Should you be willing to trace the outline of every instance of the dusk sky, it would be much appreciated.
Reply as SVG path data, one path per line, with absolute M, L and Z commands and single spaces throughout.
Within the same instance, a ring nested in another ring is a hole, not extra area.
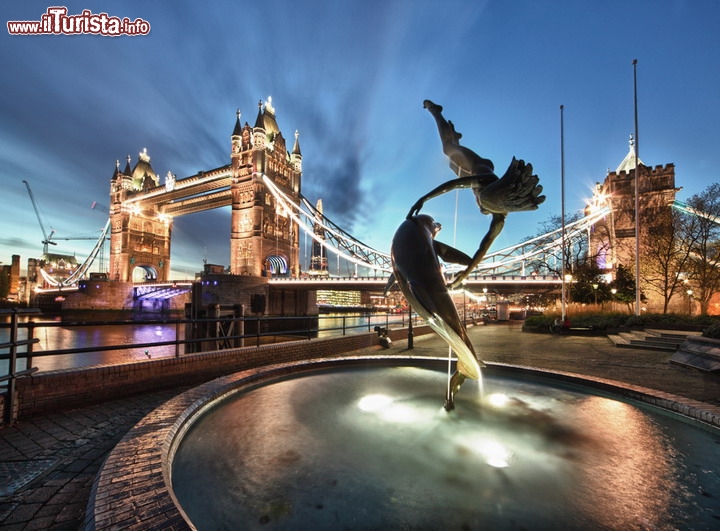
M 11 35 L 6 26 L 0 39 L 0 263 L 10 264 L 12 254 L 20 254 L 23 273 L 29 257 L 40 257 L 42 234 L 23 180 L 29 181 L 48 229 L 54 229 L 57 244 L 51 251 L 86 257 L 94 242 L 61 238 L 98 236 L 107 218 L 110 180 L 116 163 L 147 149 L 160 180 L 171 170 L 179 179 L 230 163 L 230 139 L 238 107 L 244 121 L 254 124 L 259 102 L 271 96 L 279 127 L 290 145 L 297 129 L 303 156 L 302 193 L 313 202 L 321 197 L 326 215 L 366 244 L 388 253 L 392 235 L 416 199 L 453 175 L 443 154 L 434 120 L 421 104 L 425 98 L 438 103 L 463 137 L 461 142 L 492 162 L 501 176 L 514 155 L 532 164 L 548 197 L 537 212 L 509 214 L 505 229 L 491 250 L 504 248 L 538 232 L 540 223 L 561 211 L 560 106 L 564 104 L 566 208 L 569 214 L 582 209 L 594 184 L 618 166 L 628 151 L 628 137 L 633 131 L 633 58 L 638 60 L 639 157 L 649 167 L 674 163 L 680 201 L 720 181 L 720 0 L 557 0 L 370 0 L 157 2 L 84 0 L 59 4 L 12 0 L 0 3 L 2 21 L 39 21 L 49 6 L 64 5 L 70 15 L 90 11 L 149 23 L 149 35 L 111 37 L 98 35 Z M 229 265 L 230 207 L 174 219 L 171 266 L 174 278 L 191 277 L 204 262 Z M 428 203 L 424 210 L 444 225 L 438 239 L 473 254 L 490 220 L 480 214 L 468 189 L 459 192 L 457 235 L 453 229 L 455 193 Z

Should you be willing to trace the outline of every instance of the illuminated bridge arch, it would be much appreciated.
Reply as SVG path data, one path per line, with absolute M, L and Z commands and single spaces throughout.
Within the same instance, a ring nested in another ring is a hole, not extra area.
M 158 281 L 158 273 L 155 267 L 151 265 L 145 264 L 136 264 L 132 272 L 132 277 L 133 281 L 137 282 L 146 281 Z
M 285 276 L 289 273 L 289 268 L 287 260 L 285 257 L 277 255 L 270 255 L 266 258 L 267 266 L 267 270 L 272 273 L 273 276 Z

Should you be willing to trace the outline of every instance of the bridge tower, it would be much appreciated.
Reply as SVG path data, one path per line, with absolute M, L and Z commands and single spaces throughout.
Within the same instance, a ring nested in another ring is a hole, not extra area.
M 630 140 L 629 152 L 614 172 L 609 171 L 603 183 L 596 183 L 594 198 L 597 203 L 589 205 L 584 211 L 587 216 L 594 206 L 601 206 L 607 201 L 613 210 L 610 215 L 590 228 L 589 249 L 591 256 L 597 256 L 599 268 L 614 272 L 619 264 L 631 269 L 635 261 L 635 178 L 638 174 L 639 204 L 640 223 L 645 224 L 665 218 L 657 214 L 662 210 L 671 208 L 676 193 L 674 164 L 660 165 L 653 167 L 646 166 L 638 159 L 638 168 L 634 167 L 636 158 L 632 136 Z
M 254 126 L 241 123 L 239 110 L 231 141 L 231 157 L 232 179 L 231 187 L 232 203 L 230 246 L 230 273 L 237 275 L 266 276 L 298 276 L 300 272 L 299 249 L 299 227 L 286 212 L 280 209 L 262 181 L 263 174 L 289 196 L 299 203 L 301 188 L 302 160 L 297 131 L 292 152 L 287 152 L 285 139 L 277 124 L 271 98 L 266 103 L 259 102 L 257 117 Z
M 170 272 L 171 219 L 162 213 L 158 205 L 140 203 L 130 206 L 124 204 L 126 200 L 158 186 L 158 177 L 151 165 L 147 149 L 140 153 L 135 166 L 131 169 L 129 155 L 124 171 L 119 171 L 120 163 L 116 161 L 116 169 L 111 179 L 110 204 L 109 214 L 111 223 L 109 276 L 113 280 L 124 282 L 139 280 L 168 281 Z

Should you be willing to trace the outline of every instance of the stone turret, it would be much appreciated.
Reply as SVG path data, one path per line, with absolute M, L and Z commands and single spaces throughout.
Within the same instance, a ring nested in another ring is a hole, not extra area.
M 132 178 L 133 188 L 136 190 L 145 190 L 159 185 L 159 178 L 150 164 L 150 157 L 147 152 L 147 149 L 143 149 L 143 151 L 139 153 L 138 161 L 132 171 Z
M 298 172 L 302 172 L 302 155 L 300 150 L 299 139 L 299 133 L 296 129 L 295 134 L 295 139 L 293 149 L 290 158 L 294 168 Z
M 639 220 L 641 232 L 653 228 L 647 225 L 666 218 L 659 214 L 665 209 L 671 208 L 678 190 L 675 185 L 675 167 L 673 163 L 653 167 L 647 166 L 637 158 L 633 140 L 631 136 L 629 151 L 615 171 L 608 171 L 604 183 L 597 183 L 594 196 L 598 201 L 597 205 L 588 206 L 585 210 L 585 215 L 592 215 L 595 206 L 611 206 L 611 213 L 593 225 L 590 235 L 589 251 L 590 255 L 596 257 L 597 265 L 612 274 L 619 264 L 631 269 L 635 263 L 636 236 L 635 181 L 637 176 L 638 192 Z M 641 242 L 641 261 L 643 251 Z
M 259 150 L 264 149 L 265 145 L 265 136 L 266 134 L 264 121 L 263 116 L 263 105 L 262 101 L 259 101 L 258 106 L 258 113 L 255 124 L 253 128 L 253 148 Z

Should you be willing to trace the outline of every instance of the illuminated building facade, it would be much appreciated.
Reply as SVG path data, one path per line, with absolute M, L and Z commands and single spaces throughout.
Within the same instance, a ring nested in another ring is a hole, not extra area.
M 675 169 L 672 163 L 662 166 L 649 167 L 644 165 L 641 160 L 637 159 L 638 168 L 635 167 L 636 156 L 633 143 L 631 138 L 629 153 L 615 171 L 609 171 L 603 183 L 597 183 L 591 204 L 586 207 L 584 214 L 588 215 L 596 208 L 610 205 L 612 212 L 592 227 L 589 234 L 589 256 L 595 256 L 599 267 L 612 274 L 619 264 L 634 272 L 636 259 L 635 210 L 635 179 L 638 175 L 639 211 L 641 225 L 665 218 L 656 214 L 663 210 L 671 208 L 678 190 L 675 185 Z
M 285 211 L 279 207 L 263 182 L 263 177 L 268 178 L 290 198 L 300 199 L 302 162 L 297 133 L 292 151 L 287 151 L 285 139 L 276 122 L 274 109 L 269 98 L 264 104 L 260 102 L 255 125 L 241 124 L 239 110 L 231 139 L 230 164 L 179 180 L 169 171 L 162 185 L 152 167 L 148 153 L 144 150 L 133 168 L 129 161 L 122 172 L 118 163 L 111 179 L 110 194 L 110 219 L 111 225 L 109 279 L 124 282 L 148 280 L 162 282 L 170 279 L 170 268 L 172 221 L 174 217 L 227 206 L 231 206 L 230 255 L 229 273 L 236 275 L 263 276 L 299 276 L 299 228 Z

